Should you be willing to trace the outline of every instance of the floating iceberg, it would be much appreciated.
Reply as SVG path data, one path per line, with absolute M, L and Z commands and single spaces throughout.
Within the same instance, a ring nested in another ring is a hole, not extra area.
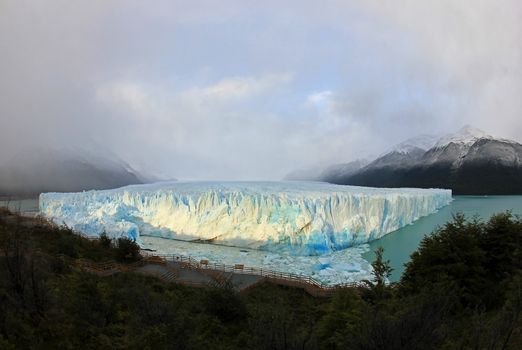
M 275 251 L 287 251 L 299 255 L 313 255 L 331 252 L 371 241 L 411 223 L 420 217 L 425 216 L 450 203 L 452 199 L 450 190 L 432 189 L 390 189 L 344 186 L 315 182 L 175 182 L 128 186 L 112 190 L 92 191 L 77 193 L 45 193 L 40 195 L 40 212 L 58 224 L 64 224 L 85 234 L 95 236 L 104 232 L 113 237 L 124 235 L 139 241 L 140 236 L 149 236 L 190 241 L 206 242 L 232 246 Z

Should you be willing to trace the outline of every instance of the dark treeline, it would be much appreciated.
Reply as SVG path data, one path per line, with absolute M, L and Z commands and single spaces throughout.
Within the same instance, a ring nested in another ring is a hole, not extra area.
M 384 282 L 391 269 L 379 250 L 374 264 L 375 278 L 362 287 L 341 290 L 331 299 L 313 298 L 301 290 L 264 284 L 246 293 L 236 293 L 233 288 L 189 288 L 133 273 L 123 273 L 103 278 L 74 268 L 59 256 L 63 254 L 73 259 L 81 257 L 96 261 L 136 259 L 136 250 L 129 242 L 112 243 L 105 238 L 98 241 L 89 241 L 64 228 L 58 228 L 15 216 L 3 211 L 0 216 L 0 349 L 314 349 L 519 349 L 522 342 L 522 220 L 507 213 L 496 215 L 487 222 L 466 219 L 460 216 L 425 238 L 412 257 L 400 282 L 391 285 Z

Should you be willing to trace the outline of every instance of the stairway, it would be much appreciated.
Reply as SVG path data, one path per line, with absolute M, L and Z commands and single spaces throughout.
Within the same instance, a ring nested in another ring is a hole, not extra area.
M 214 287 L 219 288 L 223 288 L 228 286 L 232 284 L 231 283 L 232 273 L 228 272 L 216 271 L 212 271 L 215 272 L 211 274 L 207 274 L 212 278 L 212 280 L 209 284 Z
M 179 276 L 179 272 L 174 269 L 168 268 L 167 269 L 163 274 L 162 274 L 158 276 L 161 280 L 168 283 L 172 282 L 178 278 Z

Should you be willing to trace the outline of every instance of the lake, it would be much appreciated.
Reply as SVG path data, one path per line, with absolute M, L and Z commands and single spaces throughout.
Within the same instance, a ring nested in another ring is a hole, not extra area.
M 7 207 L 14 212 L 18 212 L 31 215 L 37 214 L 39 210 L 38 201 L 37 197 L 32 199 L 14 199 L 12 200 L 0 199 L 0 207 Z

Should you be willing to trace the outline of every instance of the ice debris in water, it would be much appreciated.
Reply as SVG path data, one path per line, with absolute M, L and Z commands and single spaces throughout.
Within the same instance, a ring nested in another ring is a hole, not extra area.
M 143 244 L 146 248 L 156 249 L 155 254 L 171 254 L 177 256 L 190 256 L 197 261 L 208 260 L 210 264 L 222 264 L 233 266 L 237 264 L 260 269 L 293 274 L 312 278 L 328 286 L 357 282 L 372 279 L 372 268 L 369 262 L 364 259 L 363 254 L 369 250 L 369 245 L 365 244 L 321 255 L 305 256 L 293 255 L 282 252 L 270 252 L 266 251 L 208 244 L 203 244 L 146 236 L 142 236 Z

